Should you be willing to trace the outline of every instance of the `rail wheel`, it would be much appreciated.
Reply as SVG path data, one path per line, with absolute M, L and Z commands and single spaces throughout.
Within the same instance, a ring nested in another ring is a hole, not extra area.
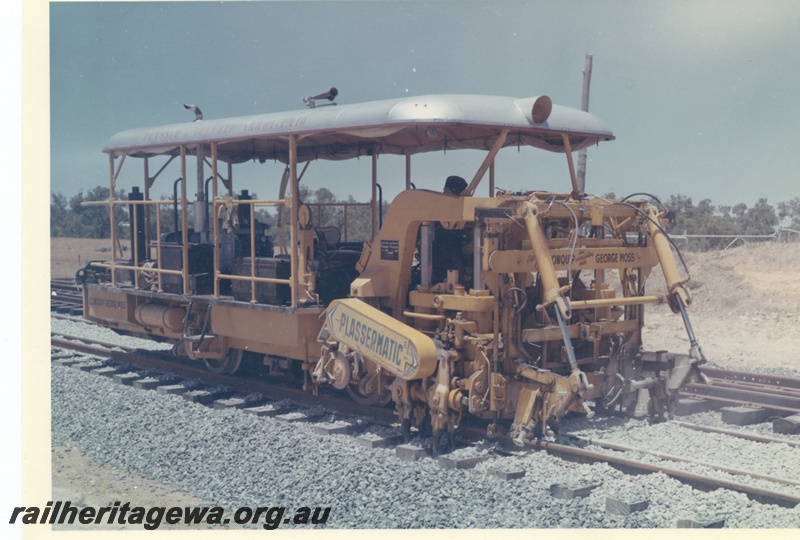
M 203 361 L 207 369 L 212 372 L 218 374 L 233 374 L 238 370 L 241 364 L 243 353 L 243 351 L 238 349 L 230 349 L 227 355 L 223 358 L 218 360 L 210 359 L 204 359 Z
M 332 384 L 336 389 L 341 390 L 348 388 L 351 380 L 351 369 L 350 364 L 346 356 L 340 352 L 337 351 L 334 356 L 332 363 L 330 377 L 332 380 Z
M 375 375 L 370 375 L 362 379 L 356 384 L 347 384 L 346 389 L 349 396 L 357 403 L 361 405 L 368 406 L 379 404 L 384 405 L 391 401 L 391 393 L 386 389 L 379 386 L 379 377 Z
M 185 342 L 182 340 L 174 344 L 171 350 L 171 355 L 175 358 L 184 358 L 188 357 L 186 349 Z

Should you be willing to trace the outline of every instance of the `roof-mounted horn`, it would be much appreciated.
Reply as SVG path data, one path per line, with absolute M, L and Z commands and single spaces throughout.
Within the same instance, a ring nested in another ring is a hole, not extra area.
M 326 99 L 329 101 L 333 102 L 337 95 L 338 95 L 338 91 L 336 87 L 331 87 L 329 91 L 313 96 L 303 97 L 303 102 L 310 108 L 316 108 L 316 100 L 322 100 Z M 336 103 L 330 103 L 329 105 L 336 105 Z

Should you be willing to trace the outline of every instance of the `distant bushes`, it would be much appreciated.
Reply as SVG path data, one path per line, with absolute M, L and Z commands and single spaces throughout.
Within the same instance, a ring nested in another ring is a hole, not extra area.
M 686 234 L 691 235 L 750 235 L 759 236 L 774 235 L 781 228 L 800 229 L 800 196 L 789 201 L 778 203 L 777 208 L 770 205 L 764 197 L 753 206 L 748 208 L 743 202 L 734 206 L 714 206 L 709 199 L 704 199 L 694 205 L 691 198 L 683 195 L 674 195 L 663 201 L 665 206 L 675 212 L 675 217 L 668 227 L 670 233 L 676 235 Z M 702 251 L 722 248 L 733 242 L 733 238 L 693 238 L 688 241 L 688 249 Z M 748 239 L 748 241 L 758 241 L 758 239 Z

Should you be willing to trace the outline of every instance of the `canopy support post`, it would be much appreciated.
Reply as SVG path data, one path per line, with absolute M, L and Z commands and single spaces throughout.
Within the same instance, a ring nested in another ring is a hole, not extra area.
M 299 299 L 300 279 L 298 267 L 298 239 L 297 235 L 299 226 L 298 219 L 298 203 L 299 191 L 297 171 L 297 136 L 292 133 L 289 137 L 289 168 L 290 202 L 289 206 L 290 214 L 290 253 L 291 275 L 291 307 L 296 308 L 299 304 Z
M 180 145 L 181 189 L 181 210 L 182 214 L 181 219 L 182 235 L 182 270 L 183 294 L 188 296 L 189 290 L 188 269 L 189 265 L 188 254 L 188 221 L 186 187 L 186 146 Z
M 374 238 L 378 230 L 378 212 L 379 204 L 377 200 L 377 153 L 375 149 L 373 149 L 372 156 L 372 231 L 372 238 Z
M 112 286 L 116 286 L 116 269 L 115 269 L 117 257 L 117 238 L 114 215 L 114 198 L 116 178 L 113 154 L 109 154 L 109 164 L 110 168 L 109 181 L 110 188 L 108 210 L 109 214 L 111 238 L 112 242 L 112 257 L 111 262 Z M 121 168 L 122 163 L 121 161 L 120 166 Z
M 211 204 L 211 216 L 213 231 L 213 252 L 214 256 L 213 267 L 213 279 L 214 297 L 219 299 L 220 293 L 220 285 L 219 281 L 220 267 L 220 262 L 219 258 L 220 254 L 219 221 L 217 217 L 218 179 L 218 152 L 217 141 L 211 143 L 211 154 L 212 178 L 213 176 L 211 201 L 206 201 L 206 204 Z
M 487 171 L 493 162 L 496 155 L 503 146 L 509 133 L 509 129 L 504 129 L 498 136 L 494 144 L 478 170 L 469 186 L 464 190 L 463 195 L 468 196 L 472 195 Z
M 150 217 L 152 208 L 151 205 L 145 204 L 144 222 L 145 240 L 145 253 L 140 255 L 140 260 L 150 260 L 150 225 L 151 221 Z M 150 198 L 149 189 L 150 191 L 149 172 L 149 157 L 144 157 L 144 200 L 149 202 Z M 158 210 L 157 205 L 155 210 Z

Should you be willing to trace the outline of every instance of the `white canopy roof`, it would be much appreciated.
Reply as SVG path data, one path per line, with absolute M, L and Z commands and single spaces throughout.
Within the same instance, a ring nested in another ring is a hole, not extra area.
M 235 163 L 254 159 L 288 161 L 288 135 L 295 134 L 298 138 L 298 162 L 316 159 L 347 159 L 375 152 L 404 155 L 441 150 L 468 149 L 489 150 L 503 129 L 509 130 L 504 146 L 526 145 L 557 152 L 564 152 L 562 134 L 567 134 L 573 151 L 614 137 L 605 123 L 594 115 L 575 109 L 554 105 L 545 121 L 535 122 L 533 109 L 537 99 L 549 109 L 550 101 L 546 96 L 525 98 L 467 95 L 430 95 L 335 106 L 321 106 L 312 109 L 212 120 L 206 120 L 123 131 L 111 137 L 102 151 L 115 157 L 125 155 L 136 157 L 179 154 L 181 144 L 192 154 L 201 143 L 210 153 L 210 142 L 218 142 L 218 159 Z

